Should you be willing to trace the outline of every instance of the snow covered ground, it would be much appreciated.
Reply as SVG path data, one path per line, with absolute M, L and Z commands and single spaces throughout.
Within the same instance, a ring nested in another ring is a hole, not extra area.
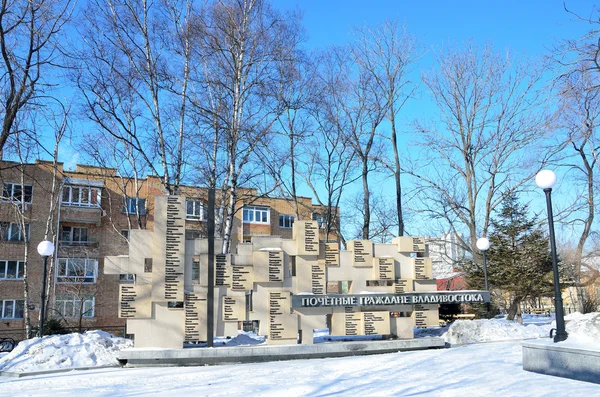
M 463 396 L 594 396 L 600 394 L 600 385 L 531 373 L 522 370 L 521 348 L 518 341 L 469 345 L 451 349 L 396 353 L 371 356 L 204 367 L 122 368 L 80 371 L 15 379 L 0 378 L 0 396 L 7 396 L 161 396 L 184 395 L 233 396 L 250 394 L 261 396 L 388 396 L 392 395 Z
M 478 396 L 533 396 L 600 395 L 600 385 L 531 373 L 522 370 L 522 348 L 516 338 L 546 337 L 553 326 L 551 317 L 525 316 L 525 326 L 502 319 L 489 320 L 457 321 L 450 328 L 418 331 L 420 337 L 439 335 L 456 347 L 449 349 L 406 352 L 371 356 L 203 367 L 115 368 L 75 371 L 34 376 L 17 379 L 0 377 L 0 396 L 58 396 L 63 395 L 108 396 L 170 395 L 179 394 L 219 396 L 250 394 L 265 396 L 349 396 L 426 395 L 462 396 L 471 394 Z M 0 358 L 0 370 L 24 368 L 29 371 L 55 367 L 69 362 L 72 366 L 93 365 L 104 365 L 104 358 L 114 358 L 118 349 L 128 346 L 128 342 L 101 332 L 76 336 L 72 335 L 44 338 L 43 344 L 38 337 L 28 341 L 9 355 Z M 577 344 L 600 349 L 600 312 L 586 315 L 572 315 L 568 324 L 569 339 L 562 343 Z M 227 345 L 254 344 L 262 342 L 254 335 L 242 334 L 235 338 L 221 342 Z M 507 342 L 481 343 L 505 339 L 512 339 Z M 315 337 L 325 337 L 322 332 Z

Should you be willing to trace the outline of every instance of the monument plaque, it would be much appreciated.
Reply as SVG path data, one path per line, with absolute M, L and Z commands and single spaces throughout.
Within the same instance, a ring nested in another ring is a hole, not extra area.
M 275 291 L 273 292 L 269 292 L 268 299 L 269 297 L 269 315 L 275 316 L 276 315 L 289 315 L 291 312 L 290 293 L 285 291 Z
M 245 320 L 245 296 L 223 296 L 223 321 L 241 321 Z
M 312 293 L 316 295 L 321 295 L 326 293 L 326 269 L 325 264 L 319 263 L 311 263 L 311 285 Z
M 372 259 L 375 263 L 374 272 L 374 276 L 376 280 L 395 280 L 395 273 L 394 269 L 395 265 L 395 260 L 391 257 L 377 257 Z
M 269 339 L 274 340 L 291 339 L 296 340 L 298 336 L 298 326 L 297 317 L 294 315 L 269 315 Z
M 201 299 L 199 295 L 195 293 L 185 293 L 184 310 L 185 308 L 185 326 L 184 343 L 193 343 L 206 340 L 206 331 L 205 327 L 201 327 L 201 319 L 204 315 L 206 303 L 206 299 Z
M 236 291 L 244 291 L 253 289 L 254 275 L 254 270 L 253 266 L 247 266 L 231 265 L 232 275 L 231 290 Z
M 411 280 L 407 279 L 396 279 L 394 283 L 394 289 L 396 294 L 404 293 L 408 292 L 412 292 L 412 284 Z
M 268 276 L 270 282 L 284 282 L 284 255 L 283 251 L 269 251 L 268 256 Z
M 296 221 L 293 225 L 293 231 L 294 239 L 296 239 L 297 249 L 297 255 L 319 255 L 319 233 L 317 221 Z
M 230 287 L 232 278 L 231 271 L 231 262 L 230 255 L 224 254 L 216 254 L 215 257 L 215 286 L 221 286 Z
M 168 301 L 184 301 L 184 295 L 185 241 L 185 198 L 180 196 L 167 196 L 166 214 L 165 237 L 166 241 L 165 252 L 164 291 L 164 299 Z
M 425 241 L 423 237 L 414 237 L 400 236 L 402 237 L 397 237 L 392 240 L 393 243 L 398 245 L 398 252 L 411 252 L 420 253 L 425 252 Z
M 127 284 L 120 284 L 119 305 L 119 309 L 118 318 L 151 318 L 151 302 L 150 298 L 152 285 L 150 284 L 143 285 Z
M 373 267 L 373 261 L 372 257 L 373 253 L 373 243 L 369 240 L 352 240 L 348 242 L 348 248 L 352 253 L 352 265 L 355 267 Z
M 428 280 L 432 278 L 432 264 L 430 258 L 414 258 L 415 280 Z
M 347 312 L 343 314 L 344 318 L 344 323 L 345 335 L 349 336 L 353 336 L 364 335 L 363 318 L 362 313 L 358 312 Z
M 339 254 L 339 243 L 324 243 L 325 253 L 325 265 L 329 267 L 340 267 Z
M 389 312 L 363 312 L 364 332 L 365 335 L 371 335 L 375 334 L 386 335 L 390 333 L 390 317 Z

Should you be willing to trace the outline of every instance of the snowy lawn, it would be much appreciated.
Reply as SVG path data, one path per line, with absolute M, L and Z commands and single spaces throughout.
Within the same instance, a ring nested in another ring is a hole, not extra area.
M 185 395 L 234 396 L 247 394 L 284 397 L 295 396 L 388 396 L 392 395 L 471 396 L 589 396 L 600 395 L 600 385 L 531 373 L 522 370 L 521 345 L 517 342 L 504 342 L 471 345 L 449 349 L 398 353 L 370 356 L 204 367 L 184 367 L 103 369 L 63 373 L 16 379 L 0 378 L 0 396 L 98 396 Z

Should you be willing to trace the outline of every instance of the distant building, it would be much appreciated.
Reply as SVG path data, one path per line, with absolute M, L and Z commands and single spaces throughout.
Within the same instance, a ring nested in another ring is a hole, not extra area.
M 433 278 L 440 280 L 450 278 L 456 276 L 457 270 L 456 264 L 465 259 L 465 250 L 458 244 L 458 236 L 454 233 L 448 233 L 439 237 L 434 237 L 426 238 L 426 242 L 429 246 L 429 256 L 432 260 L 433 272 Z

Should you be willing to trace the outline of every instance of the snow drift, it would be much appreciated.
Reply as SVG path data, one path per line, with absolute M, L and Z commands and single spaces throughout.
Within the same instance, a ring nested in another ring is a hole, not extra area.
M 114 365 L 118 365 L 117 354 L 121 349 L 133 347 L 133 341 L 117 337 L 103 331 L 90 331 L 83 334 L 76 333 L 64 335 L 49 336 L 42 338 L 34 338 L 20 342 L 14 350 L 0 359 L 0 371 L 21 372 L 29 372 L 82 367 L 90 367 Z
M 500 341 L 549 337 L 550 330 L 557 327 L 555 321 L 551 323 L 536 323 L 525 325 L 502 319 L 494 319 L 492 320 L 463 320 L 456 321 L 451 325 L 446 333 L 442 335 L 445 341 L 451 344 L 465 344 L 485 342 Z M 584 315 L 580 313 L 574 313 L 566 317 L 566 329 L 569 335 L 569 340 L 600 345 L 600 313 L 591 313 Z

